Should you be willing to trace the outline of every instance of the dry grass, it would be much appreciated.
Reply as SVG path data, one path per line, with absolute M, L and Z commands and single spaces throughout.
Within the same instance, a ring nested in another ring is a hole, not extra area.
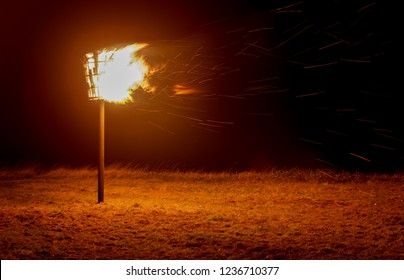
M 67 169 L 59 168 L 45 171 L 32 168 L 13 170 L 0 170 L 0 259 L 404 259 L 404 231 L 403 174 L 377 175 L 352 174 L 343 172 L 295 170 L 231 173 L 169 172 L 132 169 L 116 166 L 107 168 L 105 193 L 106 203 L 97 204 L 97 172 L 93 169 Z

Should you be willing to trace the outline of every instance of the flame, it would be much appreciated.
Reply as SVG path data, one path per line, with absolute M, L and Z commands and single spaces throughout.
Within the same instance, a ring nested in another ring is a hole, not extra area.
M 103 99 L 110 102 L 117 103 L 124 103 L 132 100 L 131 94 L 137 87 L 147 87 L 147 82 L 145 77 L 149 69 L 142 58 L 136 52 L 148 45 L 144 44 L 133 44 L 123 48 L 110 50 L 106 49 L 86 54 L 85 59 L 85 69 L 90 98 Z
M 192 88 L 179 84 L 176 84 L 174 87 L 174 93 L 178 95 L 185 95 L 197 93 L 200 92 L 196 89 Z

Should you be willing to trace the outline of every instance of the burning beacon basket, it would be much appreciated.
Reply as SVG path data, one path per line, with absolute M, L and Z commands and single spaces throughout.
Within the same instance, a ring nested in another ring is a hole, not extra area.
M 138 87 L 146 85 L 145 76 L 148 69 L 142 57 L 137 54 L 138 51 L 146 46 L 146 44 L 133 44 L 122 48 L 104 49 L 101 51 L 94 51 L 85 55 L 83 64 L 84 64 L 86 80 L 88 88 L 88 97 L 92 100 L 98 100 L 100 99 L 115 103 L 123 103 L 131 99 L 131 93 Z
M 131 92 L 137 87 L 141 86 L 144 81 L 145 75 L 147 68 L 143 60 L 135 55 L 137 51 L 146 46 L 145 44 L 133 44 L 124 48 L 108 50 L 96 51 L 86 54 L 83 61 L 85 72 L 85 76 L 88 88 L 88 96 L 90 100 L 99 100 L 99 107 L 100 117 L 99 126 L 99 157 L 98 180 L 98 202 L 104 202 L 104 164 L 105 128 L 105 101 L 113 102 L 117 103 L 124 102 L 131 99 Z
M 84 62 L 85 74 L 87 84 L 88 92 L 88 96 L 90 100 L 95 100 L 102 99 L 102 96 L 100 94 L 99 83 L 98 78 L 99 80 L 99 63 L 107 63 L 106 59 L 102 61 L 99 60 L 99 52 L 97 51 L 93 51 L 95 52 L 87 53 L 85 56 Z

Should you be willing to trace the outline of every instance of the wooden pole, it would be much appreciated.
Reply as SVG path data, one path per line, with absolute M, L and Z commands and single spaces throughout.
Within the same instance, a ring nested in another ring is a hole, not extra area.
M 105 157 L 105 106 L 105 102 L 102 98 L 99 101 L 100 104 L 99 109 L 99 114 L 100 118 L 99 123 L 99 157 L 98 178 L 98 203 L 104 202 L 104 175 L 105 163 L 104 165 Z

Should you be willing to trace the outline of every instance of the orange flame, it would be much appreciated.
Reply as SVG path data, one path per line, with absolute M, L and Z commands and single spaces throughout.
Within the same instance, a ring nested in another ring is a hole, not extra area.
M 101 99 L 115 103 L 124 103 L 132 100 L 131 94 L 136 88 L 148 86 L 145 78 L 149 69 L 143 58 L 137 55 L 137 51 L 148 45 L 144 44 L 133 44 L 120 49 L 109 50 L 105 49 L 101 51 L 86 54 L 85 59 L 85 69 L 87 82 L 89 91 L 88 93 L 90 98 Z
M 174 87 L 174 93 L 178 95 L 185 95 L 198 93 L 199 91 L 196 89 L 179 84 L 176 84 Z

